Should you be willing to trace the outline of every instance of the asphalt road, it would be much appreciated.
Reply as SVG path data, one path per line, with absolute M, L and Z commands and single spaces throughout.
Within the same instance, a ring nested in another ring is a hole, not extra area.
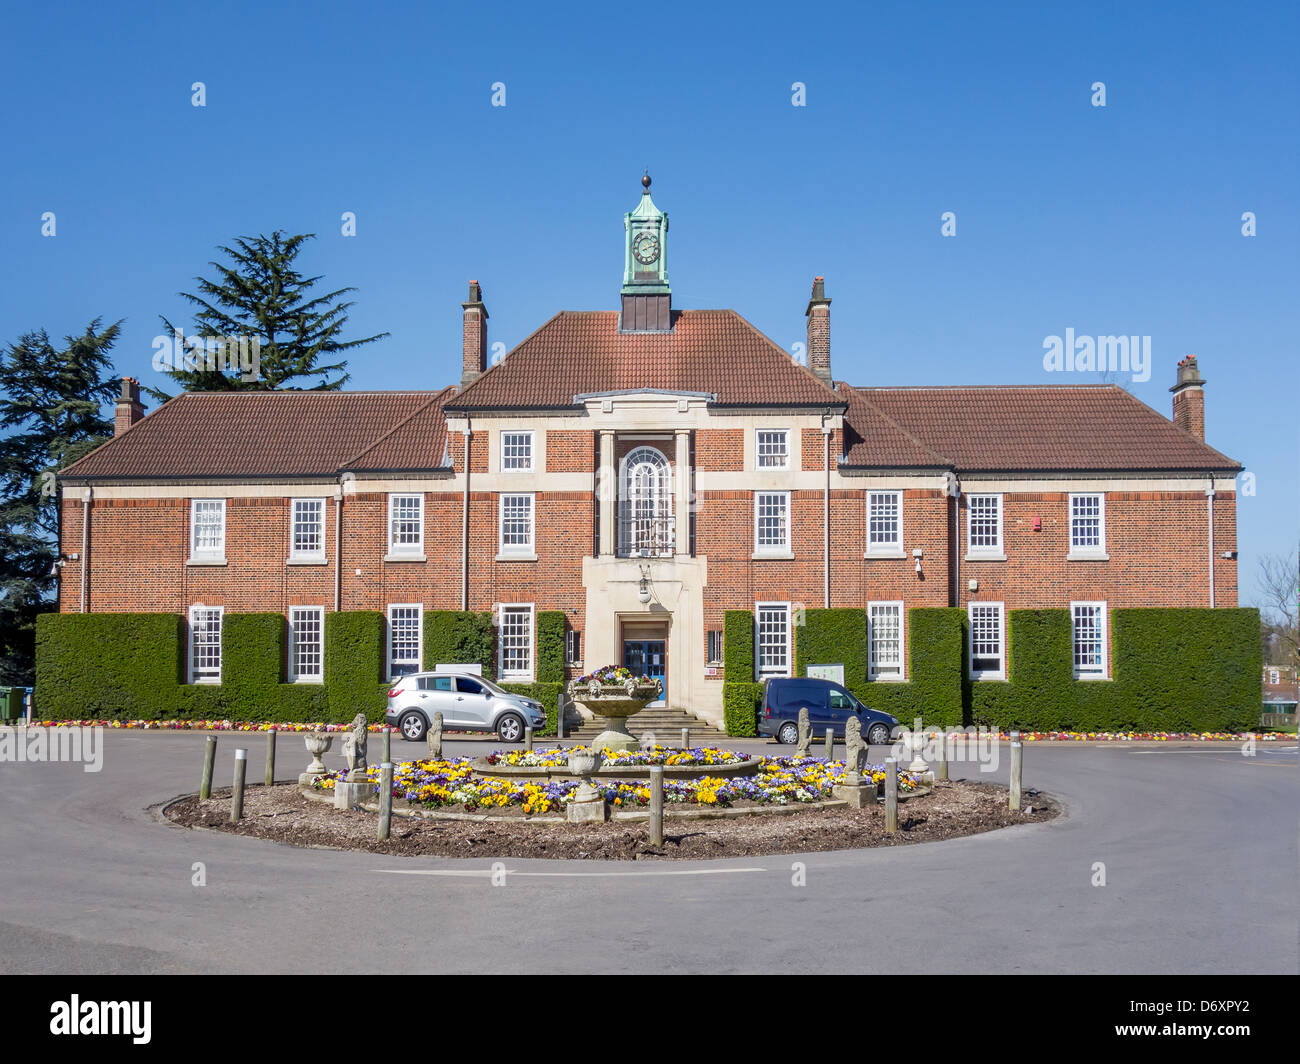
M 1231 747 L 1162 748 L 1026 745 L 1025 785 L 1049 791 L 1066 802 L 1067 814 L 1053 823 L 916 846 L 726 861 L 658 864 L 510 860 L 504 886 L 492 886 L 489 861 L 407 858 L 304 849 L 159 823 L 147 807 L 197 787 L 204 739 L 201 734 L 107 732 L 103 771 L 89 774 L 78 764 L 0 762 L 0 971 L 11 973 L 242 972 L 871 972 L 1296 973 L 1300 968 L 1297 894 L 1300 779 L 1295 742 L 1264 746 L 1250 759 Z M 220 735 L 217 784 L 228 784 L 236 745 L 249 747 L 249 780 L 263 778 L 263 737 Z M 284 780 L 306 767 L 301 738 L 281 736 L 278 762 Z M 494 743 L 449 744 L 451 752 L 481 752 Z M 206 886 L 191 885 L 195 861 L 205 864 Z M 806 865 L 806 886 L 792 885 L 794 862 Z M 1105 864 L 1106 886 L 1093 886 L 1095 861 Z M 395 751 L 414 757 L 421 748 L 397 741 Z M 735 743 L 740 749 L 775 751 L 765 743 Z M 994 779 L 1008 776 L 1005 755 Z M 327 763 L 341 766 L 336 744 Z

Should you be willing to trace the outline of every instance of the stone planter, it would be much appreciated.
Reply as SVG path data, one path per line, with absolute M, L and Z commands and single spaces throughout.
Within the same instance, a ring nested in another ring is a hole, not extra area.
M 642 684 L 631 682 L 621 686 L 602 686 L 598 681 L 582 685 L 572 685 L 570 691 L 572 698 L 595 716 L 604 719 L 605 729 L 589 744 L 592 750 L 631 751 L 639 748 L 639 742 L 627 728 L 627 718 L 641 711 L 647 703 L 659 697 L 660 683 Z
M 323 774 L 328 771 L 322 759 L 324 753 L 332 747 L 333 736 L 323 732 L 312 732 L 305 735 L 305 745 L 313 759 L 305 773 L 310 775 Z

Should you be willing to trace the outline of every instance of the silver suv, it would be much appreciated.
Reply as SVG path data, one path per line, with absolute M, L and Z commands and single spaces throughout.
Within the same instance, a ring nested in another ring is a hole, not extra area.
M 502 742 L 517 742 L 523 739 L 526 725 L 538 730 L 547 722 L 544 707 L 536 700 L 509 692 L 484 677 L 464 673 L 441 671 L 406 675 L 394 682 L 389 690 L 385 723 L 397 727 L 405 739 L 419 742 L 425 737 L 435 712 L 442 712 L 444 728 L 467 731 L 494 731 Z

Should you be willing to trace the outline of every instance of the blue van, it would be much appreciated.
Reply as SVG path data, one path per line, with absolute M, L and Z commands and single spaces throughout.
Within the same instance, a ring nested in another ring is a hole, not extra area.
M 847 721 L 851 715 L 860 719 L 863 737 L 872 745 L 888 745 L 899 728 L 899 722 L 893 716 L 867 707 L 841 685 L 828 680 L 778 677 L 765 680 L 758 727 L 759 735 L 775 737 L 779 743 L 796 744 L 798 737 L 798 713 L 801 708 L 808 707 L 813 734 L 823 737 L 829 728 L 837 739 L 844 739 Z

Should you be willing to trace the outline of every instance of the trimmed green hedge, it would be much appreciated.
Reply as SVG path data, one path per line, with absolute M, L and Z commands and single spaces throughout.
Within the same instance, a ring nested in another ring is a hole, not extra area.
M 325 685 L 328 711 L 325 720 L 333 722 L 347 722 L 359 711 L 364 711 L 372 722 L 382 722 L 387 703 L 386 640 L 386 618 L 380 611 L 345 611 L 325 614 L 324 649 Z
M 755 677 L 754 660 L 754 617 L 751 612 L 742 610 L 729 610 L 724 612 L 724 680 L 731 683 L 752 683 Z
M 723 683 L 724 723 L 726 734 L 733 737 L 757 737 L 758 712 L 761 704 L 763 685 L 756 683 Z
M 727 735 L 735 737 L 753 737 L 757 735 L 757 716 L 762 695 L 762 685 L 754 682 L 754 615 L 746 610 L 729 610 L 724 612 L 723 629 L 723 653 L 724 675 L 723 691 L 724 725 Z
M 423 668 L 430 671 L 438 664 L 463 664 L 480 663 L 484 677 L 494 678 L 496 669 L 495 632 L 492 613 L 448 610 L 428 610 L 424 612 L 423 630 Z
M 565 678 L 565 637 L 567 620 L 564 611 L 541 611 L 536 614 L 536 628 L 537 666 L 535 674 L 538 683 L 563 685 Z
M 1068 610 L 1010 611 L 1009 619 L 1007 681 L 968 683 L 972 722 L 1026 730 L 1135 731 L 1237 731 L 1254 727 L 1258 716 L 1261 655 L 1257 609 L 1194 609 L 1136 608 L 1110 610 L 1111 680 L 1077 680 L 1073 678 L 1071 620 Z
M 806 676 L 808 664 L 844 664 L 844 686 L 855 693 L 867 684 L 867 628 L 865 611 L 859 609 L 835 608 L 831 609 L 807 609 L 804 614 L 804 624 L 794 629 L 795 653 L 795 676 Z
M 127 718 L 160 719 L 177 715 L 176 688 L 181 677 L 183 617 L 171 614 L 82 614 L 48 613 L 37 616 L 34 712 L 43 719 L 100 719 Z
M 1233 731 L 1255 727 L 1258 718 L 1261 657 L 1257 609 L 1153 609 L 1110 610 L 1111 680 L 1074 680 L 1069 610 L 1019 610 L 1008 613 L 1008 681 L 972 683 L 965 679 L 965 610 L 915 609 L 908 611 L 910 655 L 906 683 L 865 682 L 865 619 L 861 610 L 809 611 L 796 635 L 795 661 L 801 675 L 811 663 L 844 661 L 849 688 L 867 704 L 908 723 L 919 714 L 927 724 L 977 723 L 1033 730 Z M 282 614 L 225 614 L 223 629 L 223 684 L 185 684 L 185 618 L 171 614 L 44 614 L 38 617 L 35 710 L 44 719 L 161 719 L 176 717 L 282 721 L 311 720 L 346 722 L 360 710 L 380 722 L 386 705 L 385 617 L 376 610 L 325 614 L 324 649 L 325 684 L 285 683 L 287 623 Z M 755 735 L 762 685 L 753 682 L 753 615 L 729 610 L 724 616 L 726 676 L 722 695 L 727 733 L 738 737 Z M 426 662 L 478 660 L 491 677 L 495 658 L 490 615 L 431 610 L 426 616 Z M 506 685 L 544 703 L 552 733 L 563 676 L 564 615 L 557 610 L 538 614 L 538 682 Z

